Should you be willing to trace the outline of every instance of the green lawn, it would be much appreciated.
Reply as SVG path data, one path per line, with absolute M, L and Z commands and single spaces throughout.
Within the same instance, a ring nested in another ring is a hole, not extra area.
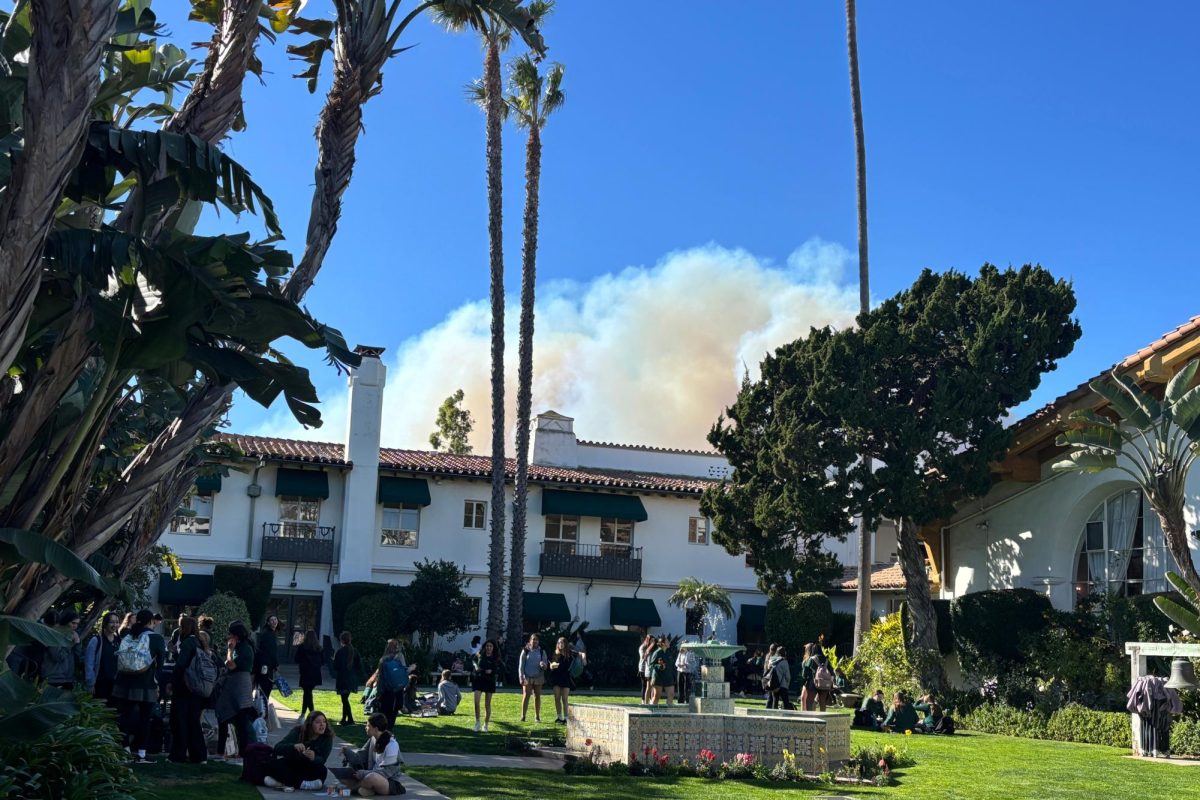
M 898 784 L 884 789 L 852 789 L 845 786 L 796 789 L 802 795 L 877 796 L 908 800 L 1017 800 L 1023 798 L 1042 800 L 1091 800 L 1101 798 L 1151 800 L 1175 800 L 1200 797 L 1200 768 L 1154 764 L 1125 758 L 1125 752 L 1114 748 L 965 733 L 951 737 L 908 737 L 909 748 L 918 764 L 896 774 Z M 633 795 L 642 800 L 700 797 L 735 800 L 778 798 L 780 790 L 792 790 L 795 785 L 735 781 L 713 782 L 693 778 L 673 779 L 590 777 L 569 776 L 562 772 L 421 767 L 411 769 L 413 777 L 457 800 L 580 796 L 595 800 L 626 800 Z M 897 737 L 855 732 L 852 739 L 857 743 Z
M 197 765 L 181 765 L 161 760 L 149 765 L 134 765 L 135 773 L 150 790 L 154 798 L 161 800 L 191 799 L 202 800 L 257 800 L 260 796 L 257 789 L 238 780 L 242 768 L 216 763 Z

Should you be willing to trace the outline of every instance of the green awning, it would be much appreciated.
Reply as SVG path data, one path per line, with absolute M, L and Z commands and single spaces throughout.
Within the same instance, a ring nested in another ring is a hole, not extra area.
M 277 472 L 275 496 L 295 496 L 313 499 L 328 499 L 329 495 L 328 476 L 324 471 L 302 470 L 281 468 Z
M 195 483 L 197 494 L 204 496 L 211 495 L 221 490 L 222 480 L 222 476 L 218 473 L 211 474 L 199 475 L 196 479 Z
M 428 483 L 425 479 L 380 476 L 378 486 L 378 503 L 385 504 L 415 504 L 423 506 L 431 505 L 431 498 Z
M 213 575 L 184 574 L 180 580 L 174 580 L 170 572 L 160 574 L 158 593 L 158 603 L 165 604 L 195 606 L 201 604 L 213 594 L 214 584 Z
M 610 624 L 648 628 L 661 626 L 661 619 L 653 600 L 648 598 L 629 598 L 611 597 L 610 602 Z
M 756 605 L 744 604 L 740 606 L 741 611 L 737 624 L 740 628 L 752 630 L 758 630 L 765 629 L 766 605 Z
M 542 622 L 567 622 L 571 620 L 571 614 L 565 596 L 559 593 L 547 593 L 523 592 L 523 617 L 525 621 Z
M 542 490 L 542 515 L 559 514 L 566 515 L 615 518 L 640 522 L 649 519 L 640 497 L 628 495 L 552 490 Z

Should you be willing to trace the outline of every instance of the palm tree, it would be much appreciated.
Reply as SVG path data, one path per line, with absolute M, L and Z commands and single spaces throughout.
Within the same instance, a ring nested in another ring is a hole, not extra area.
M 870 306 L 867 219 L 867 197 L 865 139 L 859 73 L 855 0 L 846 0 L 847 39 L 856 161 L 857 229 L 859 264 L 860 314 L 868 313 Z M 858 584 L 856 594 L 854 637 L 855 647 L 860 643 L 870 625 L 872 605 L 870 584 L 872 537 L 865 523 L 865 518 L 860 518 L 858 544 Z
M 711 607 L 716 608 L 728 619 L 734 617 L 734 610 L 729 593 L 718 585 L 704 582 L 694 577 L 686 577 L 680 581 L 678 588 L 668 599 L 669 605 L 686 609 L 690 608 L 698 610 L 703 618 L 707 618 Z
M 527 130 L 525 183 L 526 187 L 523 234 L 521 308 L 520 314 L 515 476 L 506 634 L 508 641 L 520 641 L 522 630 L 525 547 L 526 529 L 528 459 L 533 363 L 534 310 L 539 211 L 539 190 L 541 163 L 541 130 L 550 114 L 559 108 L 565 100 L 561 85 L 564 69 L 561 64 L 552 64 L 543 78 L 532 58 L 524 55 L 513 63 L 510 75 L 510 93 L 506 102 L 518 125 Z

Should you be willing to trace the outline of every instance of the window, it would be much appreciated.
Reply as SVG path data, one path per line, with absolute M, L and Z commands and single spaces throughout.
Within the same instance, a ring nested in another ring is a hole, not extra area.
M 751 569 L 755 569 L 756 563 L 753 557 L 750 553 L 745 553 L 745 566 Z
M 701 609 L 693 607 L 688 607 L 685 613 L 685 635 L 703 636 L 704 616 Z
M 210 535 L 212 508 L 212 497 L 193 495 L 185 500 L 180 510 L 181 512 L 186 511 L 192 513 L 179 513 L 172 519 L 169 529 L 171 533 L 198 535 Z
M 385 504 L 382 517 L 381 544 L 387 546 L 408 547 L 413 548 L 417 547 L 420 517 L 420 505 L 405 503 L 403 504 Z
M 708 520 L 704 517 L 690 517 L 688 531 L 688 542 L 692 544 L 704 545 L 708 545 Z
M 315 499 L 284 495 L 279 497 L 280 507 L 280 536 L 302 538 L 315 538 L 319 518 L 320 500 Z
M 1102 502 L 1085 523 L 1077 562 L 1075 587 L 1077 596 L 1102 592 L 1117 595 L 1129 596 L 1165 591 L 1169 588 L 1165 578 L 1170 562 L 1159 520 L 1139 490 L 1126 490 Z
M 467 616 L 469 624 L 477 626 L 481 624 L 481 598 L 477 597 L 467 597 L 466 602 Z
M 601 518 L 601 544 L 600 551 L 602 557 L 627 558 L 631 557 L 631 550 L 634 522 L 630 520 L 624 520 L 612 518 Z
M 487 503 L 482 501 L 468 500 L 464 502 L 464 529 L 486 530 Z
M 550 553 L 574 554 L 577 540 L 580 520 L 578 516 L 552 514 L 545 517 L 545 552 Z

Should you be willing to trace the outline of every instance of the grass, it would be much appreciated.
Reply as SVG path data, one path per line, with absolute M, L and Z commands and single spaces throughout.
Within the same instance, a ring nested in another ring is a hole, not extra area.
M 895 786 L 881 789 L 819 786 L 794 788 L 798 785 L 736 781 L 711 782 L 693 778 L 668 779 L 570 776 L 560 772 L 524 770 L 486 770 L 466 768 L 412 768 L 412 777 L 457 800 L 578 796 L 596 800 L 661 800 L 698 797 L 735 800 L 779 797 L 781 790 L 805 796 L 876 796 L 907 800 L 1014 800 L 1020 797 L 1043 800 L 1091 800 L 1098 797 L 1167 800 L 1197 796 L 1200 767 L 1183 767 L 1129 760 L 1125 751 L 1114 748 L 968 733 L 951 737 L 909 737 L 905 739 L 917 765 L 898 772 Z M 855 731 L 854 744 L 897 738 Z
M 238 780 L 242 768 L 223 764 L 211 763 L 202 765 L 174 764 L 165 760 L 161 760 L 152 764 L 135 766 L 135 773 L 148 787 L 152 797 L 158 800 L 195 799 L 200 800 L 257 800 L 260 796 L 257 789 Z

